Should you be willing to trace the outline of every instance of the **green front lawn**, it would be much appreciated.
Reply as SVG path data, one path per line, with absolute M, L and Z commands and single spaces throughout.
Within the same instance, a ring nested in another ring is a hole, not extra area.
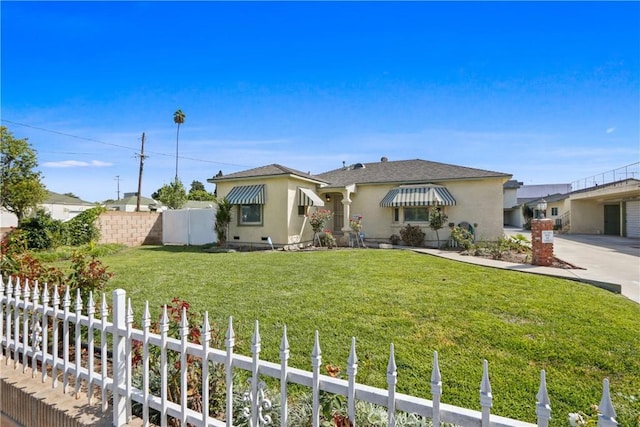
M 124 288 L 133 302 L 135 320 L 139 325 L 145 301 L 149 301 L 154 318 L 159 315 L 161 306 L 178 297 L 188 301 L 196 312 L 206 312 L 223 338 L 229 316 L 233 316 L 238 352 L 249 356 L 254 321 L 259 319 L 263 358 L 277 363 L 283 324 L 287 324 L 292 366 L 309 370 L 315 329 L 319 331 L 323 363 L 345 367 L 352 336 L 357 338 L 358 381 L 384 388 L 390 343 L 395 345 L 399 392 L 430 398 L 430 380 L 433 351 L 438 350 L 443 383 L 443 402 L 479 410 L 479 390 L 483 359 L 488 359 L 494 399 L 494 414 L 535 422 L 535 401 L 541 368 L 546 370 L 554 425 L 566 426 L 568 412 L 585 411 L 600 401 L 603 378 L 610 377 L 612 397 L 622 425 L 636 426 L 635 417 L 640 414 L 640 306 L 620 296 L 581 283 L 514 272 L 483 268 L 402 250 L 339 250 L 308 252 L 203 253 L 199 247 L 140 247 L 100 258 L 115 275 L 108 289 Z

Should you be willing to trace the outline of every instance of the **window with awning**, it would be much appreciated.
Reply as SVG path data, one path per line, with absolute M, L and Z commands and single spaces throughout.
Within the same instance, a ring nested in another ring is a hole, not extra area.
M 394 188 L 387 193 L 380 203 L 380 207 L 401 207 L 424 206 L 452 206 L 456 204 L 456 200 L 446 188 L 442 186 L 430 185 L 422 185 L 418 186 L 402 186 Z
M 263 205 L 265 202 L 265 188 L 264 184 L 256 184 L 258 185 L 238 186 L 233 187 L 226 197 L 230 204 L 235 205 Z
M 300 188 L 299 186 L 298 191 L 298 206 L 324 206 L 324 202 L 319 196 L 315 194 L 313 190 L 305 188 Z

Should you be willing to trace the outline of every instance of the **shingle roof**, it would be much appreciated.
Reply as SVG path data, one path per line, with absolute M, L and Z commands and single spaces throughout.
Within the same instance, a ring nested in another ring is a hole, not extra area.
M 338 186 L 353 184 L 376 183 L 422 183 L 428 181 L 436 181 L 456 179 L 463 179 L 497 177 L 511 177 L 511 174 L 472 168 L 416 159 L 415 160 L 387 161 L 372 163 L 359 164 L 337 169 L 316 175 L 316 177 Z
M 67 195 L 56 193 L 48 190 L 48 195 L 44 203 L 49 204 L 56 204 L 79 205 L 94 205 L 94 203 L 88 202 L 75 197 L 72 197 Z
M 269 176 L 288 175 L 293 175 L 314 180 L 318 180 L 318 177 L 311 174 L 287 167 L 277 164 L 272 164 L 268 165 L 246 170 L 219 177 L 214 177 L 206 180 L 211 183 L 215 182 L 234 179 L 243 178 L 265 177 Z

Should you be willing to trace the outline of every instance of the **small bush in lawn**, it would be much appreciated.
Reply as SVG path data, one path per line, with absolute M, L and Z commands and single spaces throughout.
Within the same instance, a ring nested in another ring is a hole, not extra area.
M 468 250 L 472 248 L 474 242 L 473 239 L 473 235 L 470 231 L 458 226 L 454 226 L 451 231 L 451 238 L 457 243 L 460 248 L 461 246 L 464 250 Z
M 425 234 L 419 226 L 413 226 L 410 224 L 408 224 L 400 230 L 400 234 L 401 238 L 407 245 L 417 247 L 422 246 L 425 238 Z
M 107 271 L 107 269 L 95 256 L 90 256 L 83 252 L 78 251 L 72 256 L 71 263 L 71 267 L 72 271 L 67 279 L 68 286 L 70 286 L 70 291 L 76 292 L 79 288 L 81 297 L 84 302 L 88 301 L 90 292 L 96 295 L 103 291 L 107 283 L 114 274 Z

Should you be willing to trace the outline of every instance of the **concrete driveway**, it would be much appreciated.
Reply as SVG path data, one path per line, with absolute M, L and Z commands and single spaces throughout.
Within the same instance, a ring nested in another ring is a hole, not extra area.
M 570 274 L 581 280 L 617 284 L 621 286 L 621 293 L 628 298 L 640 304 L 640 239 L 634 239 L 615 236 L 572 234 L 554 234 L 554 254 L 558 258 L 582 269 L 565 270 Z M 504 232 L 508 235 L 524 234 L 530 241 L 531 237 L 530 232 L 514 228 L 506 228 Z

